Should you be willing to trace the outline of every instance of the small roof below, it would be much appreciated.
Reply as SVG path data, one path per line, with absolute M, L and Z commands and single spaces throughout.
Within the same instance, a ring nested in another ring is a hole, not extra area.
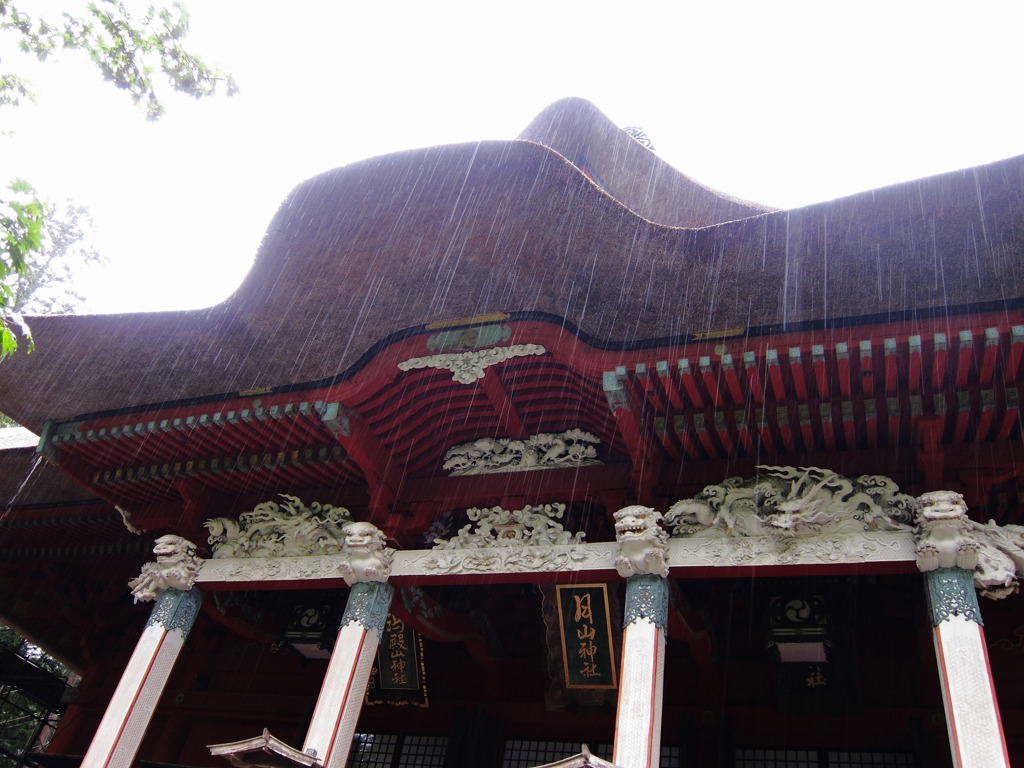
M 582 744 L 582 751 L 578 754 L 571 757 L 541 766 L 535 768 L 620 768 L 615 764 L 604 760 L 593 755 L 586 744 Z

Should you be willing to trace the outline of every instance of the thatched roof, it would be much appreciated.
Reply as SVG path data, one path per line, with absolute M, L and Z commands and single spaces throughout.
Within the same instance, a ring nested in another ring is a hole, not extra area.
M 1021 298 L 1024 285 L 1024 157 L 938 176 L 787 212 L 772 212 L 717 195 L 670 168 L 587 105 L 571 100 L 551 107 L 523 134 L 531 139 L 429 148 L 365 160 L 309 179 L 290 193 L 270 225 L 251 272 L 230 299 L 208 310 L 127 315 L 32 318 L 38 351 L 0 362 L 0 410 L 38 433 L 47 418 L 67 419 L 89 412 L 327 379 L 350 371 L 391 335 L 427 323 L 499 312 L 533 312 L 564 319 L 592 341 L 622 345 L 725 329 L 834 322 L 871 315 L 886 318 Z M 574 165 L 582 154 L 608 191 L 603 191 Z M 641 194 L 645 173 L 657 195 Z

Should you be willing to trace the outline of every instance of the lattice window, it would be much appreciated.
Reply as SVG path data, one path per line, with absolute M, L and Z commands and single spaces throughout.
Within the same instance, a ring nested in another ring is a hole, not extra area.
M 407 735 L 402 739 L 401 754 L 395 768 L 443 768 L 448 742 L 448 737 L 435 736 Z
M 502 768 L 531 768 L 565 758 L 579 753 L 581 749 L 581 742 L 536 740 L 506 740 L 502 764 Z M 611 761 L 612 744 L 588 744 L 589 749 L 596 756 Z
M 817 750 L 767 749 L 736 749 L 735 768 L 820 768 L 819 754 Z
M 381 734 L 355 734 L 347 768 L 443 768 L 448 742 L 448 738 L 443 736 Z
M 820 752 L 816 750 L 736 749 L 735 768 L 914 768 L 915 764 L 911 754 L 898 752 L 876 752 L 831 750 Z
M 828 751 L 828 768 L 911 768 L 915 765 L 912 755 L 906 753 L 890 752 L 868 752 Z
M 349 768 L 391 768 L 393 761 L 398 739 L 396 734 L 361 734 L 357 733 L 354 737 L 348 764 Z
M 531 768 L 553 762 L 579 753 L 581 749 L 580 741 L 506 740 L 502 764 L 502 768 Z M 681 768 L 681 748 L 673 746 L 662 746 L 660 768 Z M 613 749 L 611 743 L 587 744 L 593 755 L 611 762 Z

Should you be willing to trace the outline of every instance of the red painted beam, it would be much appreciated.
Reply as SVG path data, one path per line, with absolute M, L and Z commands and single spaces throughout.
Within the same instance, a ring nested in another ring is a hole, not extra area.
M 741 382 L 734 364 L 734 360 L 732 354 L 724 354 L 721 359 L 721 370 L 733 404 L 741 407 L 744 403 L 744 399 Z
M 1016 381 L 1020 368 L 1021 362 L 1024 357 L 1024 325 L 1017 325 L 1012 327 L 1011 332 L 1011 336 L 1010 347 L 1007 359 L 1007 363 L 1004 373 L 1004 378 L 1007 383 Z
M 791 428 L 789 424 L 787 409 L 782 406 L 776 407 L 776 416 L 779 434 L 788 454 L 796 453 L 795 443 L 793 437 Z
M 884 369 L 885 393 L 890 396 L 895 395 L 898 389 L 899 377 L 897 341 L 894 337 L 884 338 L 883 344 L 884 354 Z
M 689 399 L 692 405 L 695 410 L 702 410 L 704 406 L 703 400 L 698 390 L 696 381 L 693 375 L 688 359 L 681 359 L 677 362 L 680 377 Z
M 861 391 L 866 398 L 872 397 L 874 392 L 874 373 L 873 366 L 872 349 L 870 340 L 861 340 L 859 344 L 860 370 L 860 379 Z
M 734 447 L 732 439 L 730 435 L 724 413 L 720 411 L 715 411 L 714 416 L 715 430 L 718 436 L 719 441 L 728 456 L 734 455 Z
M 877 436 L 878 428 L 877 407 L 874 399 L 866 398 L 863 403 L 865 424 L 866 446 L 870 451 L 878 447 Z
M 668 402 L 663 388 L 655 382 L 650 370 L 646 364 L 642 363 L 638 363 L 635 368 L 637 381 L 643 390 L 647 399 L 655 413 L 666 413 L 668 409 Z
M 786 402 L 787 399 L 778 358 L 778 352 L 774 349 L 769 349 L 766 353 L 766 365 L 767 375 L 770 382 L 774 396 L 777 402 Z
M 990 387 L 998 358 L 999 344 L 999 329 L 994 328 L 986 328 L 984 332 L 984 345 L 979 375 L 979 382 L 982 387 Z
M 918 432 L 918 426 L 921 420 L 924 416 L 923 411 L 923 402 L 920 395 L 912 395 L 909 397 L 910 411 L 910 433 L 912 441 Z
M 827 402 L 819 403 L 819 419 L 822 426 L 822 433 L 826 451 L 832 451 L 836 450 L 835 431 L 832 416 L 832 411 L 831 404 Z
M 673 427 L 680 444 L 688 457 L 691 459 L 698 459 L 700 456 L 700 451 L 694 440 L 691 428 L 687 421 L 685 416 L 678 414 L 673 417 Z
M 749 351 L 744 353 L 743 358 L 743 364 L 747 379 L 749 390 L 754 400 L 757 405 L 762 405 L 764 401 L 765 387 L 759 374 L 755 352 Z
M 968 392 L 957 392 L 957 411 L 952 440 L 953 443 L 961 443 L 965 438 L 970 418 L 970 397 Z
M 851 393 L 851 386 L 850 363 L 848 344 L 845 342 L 840 342 L 836 344 L 836 358 L 838 379 L 841 397 L 845 399 L 850 397 Z
M 972 366 L 974 353 L 973 344 L 973 334 L 968 330 L 959 331 L 959 345 L 957 359 L 955 381 L 955 385 L 957 389 L 962 389 L 966 387 Z
M 887 438 L 889 447 L 895 447 L 898 443 L 900 428 L 900 411 L 898 398 L 894 397 L 886 397 Z
M 807 404 L 801 403 L 797 408 L 802 440 L 805 452 L 812 452 L 816 449 L 813 427 L 810 415 L 810 409 Z
M 995 414 L 995 398 L 992 389 L 986 389 L 981 391 L 981 412 L 975 437 L 975 442 L 984 442 L 987 438 L 988 434 L 991 429 Z
M 695 413 L 693 417 L 696 434 L 701 444 L 710 458 L 715 458 L 719 457 L 720 453 L 712 438 L 712 437 L 706 426 L 706 419 L 703 413 Z
M 654 453 L 643 433 L 628 390 L 625 388 L 620 371 L 603 373 L 603 387 L 617 427 L 632 461 L 634 492 L 639 503 L 646 504 L 650 503 L 657 469 Z
M 908 369 L 908 386 L 911 393 L 918 393 L 921 389 L 922 379 L 922 341 L 920 335 L 910 335 L 908 343 L 909 352 Z
M 1004 414 L 996 440 L 1002 441 L 1008 438 L 1013 428 L 1017 423 L 1020 417 L 1018 391 L 1015 387 L 1007 387 L 1004 394 L 1005 406 Z
M 656 369 L 658 380 L 673 409 L 678 412 L 683 410 L 683 403 L 682 398 L 675 383 L 673 382 L 667 361 L 658 361 L 656 364 Z
M 935 333 L 933 337 L 933 353 L 931 382 L 931 388 L 933 392 L 940 392 L 945 386 L 946 369 L 947 365 L 948 344 L 946 334 L 942 333 Z
M 673 461 L 678 461 L 681 457 L 679 448 L 673 439 L 667 427 L 667 420 L 663 417 L 656 417 L 654 420 L 654 429 L 655 435 L 664 449 Z
M 390 512 L 400 487 L 401 479 L 397 474 L 390 456 L 381 447 L 376 436 L 362 417 L 339 402 L 327 404 L 321 415 L 322 421 L 345 451 L 350 455 L 363 473 L 369 486 L 371 519 L 379 519 Z
M 798 401 L 803 402 L 807 401 L 807 391 L 806 380 L 800 347 L 791 347 L 789 350 L 789 364 L 794 387 L 794 391 L 797 397 Z
M 818 397 L 823 400 L 828 398 L 830 394 L 827 376 L 826 363 L 823 345 L 812 345 L 812 364 Z
M 701 356 L 698 363 L 701 376 L 712 403 L 715 408 L 720 408 L 722 405 L 722 398 L 719 389 L 717 380 L 712 367 L 710 356 Z
M 516 409 L 499 379 L 497 373 L 493 371 L 485 375 L 479 382 L 499 421 L 508 436 L 517 439 L 527 439 L 529 435 Z
M 775 455 L 776 451 L 775 443 L 763 408 L 756 409 L 756 417 L 761 445 L 762 449 L 761 453 L 764 455 Z
M 734 419 L 739 441 L 745 450 L 748 456 L 752 456 L 756 455 L 756 448 L 754 444 L 746 412 L 738 409 L 734 412 Z

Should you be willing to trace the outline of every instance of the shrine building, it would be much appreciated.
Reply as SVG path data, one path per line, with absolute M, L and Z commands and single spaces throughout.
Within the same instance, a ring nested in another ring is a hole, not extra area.
M 310 178 L 289 195 L 270 224 L 250 274 L 227 300 L 209 310 L 29 318 L 37 350 L 0 360 L 0 410 L 26 428 L 0 431 L 0 619 L 74 671 L 70 682 L 44 674 L 23 658 L 0 658 L 0 724 L 36 717 L 19 744 L 0 726 L 0 767 L 532 768 L 549 764 L 630 768 L 986 768 L 1024 764 L 1024 599 L 1016 594 L 1024 566 L 1024 464 L 1019 396 L 1024 370 L 1024 156 L 783 212 L 708 189 L 662 161 L 642 131 L 617 127 L 588 102 L 569 98 L 546 108 L 517 139 L 438 147 L 373 158 Z

